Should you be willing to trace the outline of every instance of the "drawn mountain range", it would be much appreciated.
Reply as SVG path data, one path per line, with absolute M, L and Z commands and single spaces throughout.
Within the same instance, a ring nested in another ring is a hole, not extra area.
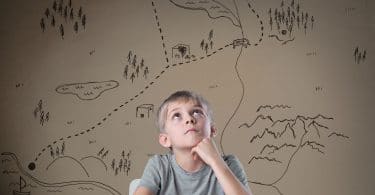
M 317 114 L 312 116 L 308 116 L 297 114 L 291 117 L 284 117 L 291 113 L 286 113 L 282 116 L 273 113 L 274 109 L 283 110 L 292 108 L 286 105 L 276 106 L 267 105 L 258 107 L 256 116 L 254 120 L 240 124 L 238 127 L 241 131 L 246 133 L 248 143 L 255 152 L 249 155 L 247 161 L 247 166 L 252 167 L 253 170 L 260 166 L 274 175 L 258 177 L 249 182 L 272 187 L 277 189 L 276 185 L 284 176 L 287 172 L 292 161 L 296 153 L 309 151 L 316 152 L 320 154 L 325 154 L 328 142 L 335 140 L 327 138 L 349 139 L 349 136 L 335 131 L 328 125 L 335 119 L 321 114 Z M 262 111 L 268 112 L 266 115 Z
M 259 114 L 252 123 L 244 123 L 239 126 L 239 128 L 251 128 L 259 131 L 249 137 L 249 143 L 255 143 L 262 146 L 259 152 L 259 154 L 269 157 L 274 157 L 268 155 L 275 155 L 276 153 L 286 151 L 281 149 L 285 147 L 290 147 L 297 148 L 299 140 L 303 142 L 300 147 L 309 146 L 314 150 L 323 153 L 324 145 L 318 142 L 323 134 L 328 136 L 328 132 L 333 132 L 325 125 L 321 123 L 334 119 L 320 114 L 313 117 L 300 115 L 293 118 L 274 119 L 271 115 L 264 116 L 263 114 Z M 302 140 L 302 135 L 304 136 Z

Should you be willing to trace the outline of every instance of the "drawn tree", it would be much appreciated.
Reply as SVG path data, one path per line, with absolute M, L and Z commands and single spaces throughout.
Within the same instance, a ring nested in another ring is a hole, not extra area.
M 42 30 L 43 33 L 45 30 L 45 25 L 44 18 L 41 18 L 40 25 L 40 26 Z
M 56 156 L 60 156 L 60 152 L 59 147 L 56 147 Z
M 70 11 L 70 19 L 73 20 L 74 19 L 74 15 L 73 8 L 71 8 Z
M 63 3 L 61 0 L 58 7 L 58 14 L 59 12 L 61 16 L 63 13 Z
M 137 78 L 139 75 L 139 70 L 140 72 L 139 66 L 138 64 L 136 68 L 136 72 Z
M 121 172 L 123 164 L 123 159 L 121 158 L 119 162 L 118 168 L 119 168 Z
M 213 29 L 211 29 L 209 33 L 208 40 L 211 40 L 213 37 Z
M 200 44 L 201 49 L 203 50 L 205 43 L 204 39 L 203 39 Z
M 122 158 L 125 158 L 125 151 L 123 149 L 121 154 Z
M 55 12 L 57 11 L 57 4 L 55 0 L 53 3 L 53 6 L 52 7 Z
M 49 8 L 46 8 L 45 13 L 44 13 L 47 18 L 50 16 L 50 12 Z
M 61 155 L 64 155 L 65 149 L 65 142 L 63 142 L 61 149 Z
M 146 79 L 147 79 L 147 76 L 149 72 L 147 65 L 144 70 L 144 74 L 143 74 Z
M 73 26 L 75 32 L 78 33 L 78 28 L 79 28 L 77 20 L 74 24 L 74 28 Z
M 363 52 L 362 58 L 363 62 L 366 58 L 366 53 L 367 53 L 365 49 Z
M 131 75 L 130 80 L 131 78 L 132 84 L 135 78 L 135 76 L 134 71 Z
M 135 68 L 137 60 L 137 55 L 134 55 L 134 57 L 132 61 L 132 65 L 134 69 Z
M 128 67 L 130 66 L 126 65 L 124 71 L 124 76 L 126 80 L 128 76 Z
M 64 38 L 64 28 L 62 24 L 60 24 L 59 31 L 62 38 L 63 40 Z
M 53 14 L 52 16 L 51 22 L 51 26 L 53 26 L 54 27 L 56 22 Z
M 78 13 L 78 17 L 81 18 L 83 13 L 82 8 L 82 6 L 80 6 Z
M 45 116 L 45 121 L 47 121 L 48 122 L 50 117 L 50 113 L 48 111 L 47 114 Z
M 64 11 L 64 16 L 65 22 L 67 22 L 68 14 L 68 8 L 69 7 L 65 6 Z
M 102 156 L 102 158 L 106 157 L 108 155 L 109 151 L 107 150 Z
M 297 14 L 299 14 L 300 8 L 299 2 L 297 5 L 297 9 L 296 7 Z
M 115 159 L 113 159 L 111 163 L 111 167 L 113 171 L 115 168 Z
M 140 64 L 140 68 L 143 69 L 144 65 L 144 61 L 143 57 Z
M 96 155 L 101 156 L 104 150 L 104 146 L 98 153 L 98 154 Z
M 131 63 L 132 51 L 129 51 L 128 56 L 127 54 L 128 63 Z
M 86 15 L 84 14 L 82 18 L 82 25 L 84 28 L 85 30 L 86 22 Z

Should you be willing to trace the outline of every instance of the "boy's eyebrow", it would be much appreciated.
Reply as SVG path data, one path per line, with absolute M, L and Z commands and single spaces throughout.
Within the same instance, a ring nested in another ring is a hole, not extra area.
M 167 110 L 167 115 L 169 113 L 180 109 L 181 108 L 177 107 L 171 110 Z
M 175 111 L 180 109 L 180 107 L 175 107 L 177 108 L 173 108 L 172 110 L 167 109 L 167 115 L 168 117 L 169 113 L 171 113 Z M 192 107 L 196 109 L 197 108 L 204 110 L 204 109 L 200 104 L 196 104 Z

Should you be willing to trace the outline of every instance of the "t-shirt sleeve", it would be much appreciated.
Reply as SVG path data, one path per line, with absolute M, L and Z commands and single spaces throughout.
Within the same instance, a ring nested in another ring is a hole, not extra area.
M 160 164 L 160 160 L 156 154 L 155 156 L 154 156 L 148 160 L 148 162 L 145 167 L 139 186 L 142 186 L 147 188 L 153 192 L 155 195 L 160 189 L 160 184 L 161 180 L 160 171 L 161 167 Z
M 229 156 L 225 156 L 224 159 L 228 166 L 231 170 L 233 173 L 238 179 L 245 187 L 245 188 L 250 189 L 249 187 L 248 180 L 246 173 L 241 163 L 237 157 L 233 155 L 227 155 Z

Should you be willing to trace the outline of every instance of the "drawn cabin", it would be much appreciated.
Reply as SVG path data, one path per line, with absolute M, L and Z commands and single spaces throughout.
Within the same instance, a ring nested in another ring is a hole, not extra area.
M 150 115 L 151 114 L 149 113 L 154 111 L 154 105 L 152 104 L 142 104 L 138 106 L 137 105 L 136 112 L 136 117 L 145 118 L 146 115 L 147 117 L 148 119 Z

